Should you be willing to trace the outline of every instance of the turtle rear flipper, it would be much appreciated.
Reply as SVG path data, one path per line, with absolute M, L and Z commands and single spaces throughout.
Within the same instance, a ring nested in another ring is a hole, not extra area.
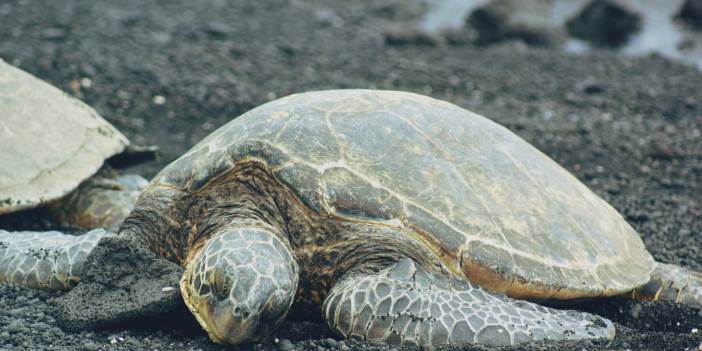
M 465 344 L 510 345 L 536 340 L 549 339 L 554 340 L 604 338 L 613 338 L 615 333 L 614 326 L 610 321 L 588 313 L 552 309 L 524 301 L 511 299 L 488 291 L 465 281 L 451 280 L 440 274 L 427 272 L 408 258 L 404 258 L 394 265 L 375 274 L 358 276 L 354 275 L 344 278 L 333 287 L 323 306 L 323 314 L 330 327 L 345 337 L 354 337 L 371 342 L 385 342 L 396 345 L 433 346 L 444 344 Z
M 630 295 L 633 299 L 642 300 L 651 300 L 672 301 L 702 310 L 702 273 L 693 271 L 676 265 L 658 262 L 656 262 L 655 268 L 651 275 L 651 280 L 643 286 L 632 291 Z

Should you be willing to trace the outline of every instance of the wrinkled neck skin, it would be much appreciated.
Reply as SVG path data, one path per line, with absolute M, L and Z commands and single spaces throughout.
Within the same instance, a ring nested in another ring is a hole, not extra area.
M 213 180 L 199 192 L 189 193 L 168 186 L 152 184 L 142 195 L 135 209 L 120 229 L 120 234 L 128 236 L 169 260 L 184 265 L 197 254 L 209 239 L 221 232 L 221 228 L 240 225 L 248 227 L 275 228 L 274 233 L 290 244 L 300 268 L 300 281 L 296 301 L 319 305 L 335 282 L 347 272 L 365 273 L 379 270 L 395 262 L 401 257 L 410 257 L 430 270 L 448 272 L 439 258 L 414 239 L 394 229 L 361 221 L 345 220 L 331 216 L 323 216 L 309 209 L 288 189 L 271 176 L 265 164 L 253 161 L 240 164 L 231 171 Z
M 180 264 L 182 254 L 185 250 L 185 245 L 181 238 L 185 225 L 181 221 L 186 212 L 179 205 L 184 204 L 189 194 L 173 188 L 162 186 L 155 186 L 151 184 L 144 191 L 137 202 L 134 209 L 121 225 L 118 234 L 123 237 L 150 249 L 150 250 L 171 261 Z
M 200 250 L 207 240 L 218 234 L 224 227 L 274 227 L 278 233 L 286 233 L 285 221 L 275 201 L 262 182 L 255 167 L 242 167 L 214 180 L 200 192 L 190 193 L 162 184 L 153 184 L 144 192 L 131 215 L 125 220 L 119 234 L 132 238 L 172 261 L 183 265 Z M 280 238 L 289 241 L 287 237 Z

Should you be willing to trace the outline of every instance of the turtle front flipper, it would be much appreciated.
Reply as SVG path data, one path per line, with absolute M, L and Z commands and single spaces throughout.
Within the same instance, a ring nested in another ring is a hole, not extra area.
M 71 290 L 57 299 L 57 318 L 62 328 L 75 330 L 96 329 L 127 323 L 134 320 L 161 316 L 182 306 L 179 291 L 174 288 L 182 272 L 178 265 L 161 258 L 135 242 L 101 229 L 96 229 L 81 235 L 71 235 L 58 232 L 9 232 L 0 230 L 0 282 L 38 288 Z
M 275 229 L 261 224 L 256 227 L 224 227 L 204 243 L 203 247 L 197 251 L 188 263 L 180 284 L 182 294 L 187 306 L 215 343 L 236 344 L 258 340 L 272 331 L 282 322 L 291 306 L 296 292 L 298 280 L 298 267 L 289 244 L 274 233 Z
M 331 328 L 345 337 L 354 337 L 371 342 L 385 342 L 397 345 L 434 346 L 442 344 L 468 344 L 509 345 L 544 339 L 562 340 L 567 339 L 613 338 L 615 332 L 613 324 L 608 320 L 587 313 L 557 310 L 495 294 L 465 281 L 451 280 L 440 274 L 427 272 L 412 260 L 405 258 L 394 265 L 375 274 L 365 275 L 352 274 L 344 278 L 333 287 L 323 305 L 324 317 Z
M 693 271 L 676 265 L 658 262 L 656 262 L 654 270 L 651 275 L 651 279 L 648 283 L 641 287 L 632 291 L 631 297 L 638 300 L 654 300 L 671 301 L 700 309 L 702 309 L 702 273 Z
M 83 273 L 84 265 L 89 254 L 103 237 L 115 235 L 100 228 L 79 236 L 70 235 L 55 231 L 43 232 L 32 232 L 28 231 L 16 232 L 8 232 L 0 229 L 0 282 L 4 282 L 38 288 L 61 289 L 65 290 L 73 288 L 79 281 Z

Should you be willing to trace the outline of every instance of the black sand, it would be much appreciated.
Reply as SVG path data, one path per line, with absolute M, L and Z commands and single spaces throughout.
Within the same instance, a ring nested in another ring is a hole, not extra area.
M 514 42 L 484 49 L 471 46 L 385 46 L 383 32 L 387 25 L 410 21 L 419 15 L 423 7 L 401 1 L 326 2 L 309 0 L 232 2 L 216 1 L 54 1 L 4 0 L 0 5 L 0 57 L 82 98 L 137 143 L 160 145 L 164 157 L 155 163 L 130 169 L 149 177 L 211 131 L 245 111 L 268 100 L 294 92 L 332 88 L 380 88 L 412 91 L 445 99 L 489 117 L 513 130 L 563 165 L 603 198 L 613 204 L 639 232 L 656 259 L 702 270 L 702 74 L 695 69 L 657 57 L 625 58 L 604 51 L 577 58 L 551 49 L 532 49 Z M 0 284 L 0 350 L 199 350 L 224 349 L 211 343 L 186 311 L 181 309 L 157 320 L 142 321 L 99 332 L 71 332 L 56 320 L 56 298 L 64 293 L 32 290 Z M 528 350 L 696 350 L 702 339 L 702 317 L 697 311 L 665 303 L 642 303 L 611 299 L 585 302 L 572 307 L 596 312 L 617 322 L 619 334 L 612 342 L 545 343 L 514 348 Z M 311 318 L 287 322 L 275 337 L 261 344 L 242 346 L 242 350 L 392 349 L 335 340 L 321 321 Z M 35 212 L 0 220 L 1 228 L 43 227 Z

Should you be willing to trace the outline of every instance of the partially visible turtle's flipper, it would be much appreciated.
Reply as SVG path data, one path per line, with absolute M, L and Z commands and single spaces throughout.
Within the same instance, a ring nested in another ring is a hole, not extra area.
M 220 343 L 237 344 L 258 340 L 276 328 L 282 322 L 291 306 L 296 292 L 298 280 L 298 266 L 293 256 L 289 243 L 273 233 L 277 230 L 262 224 L 263 228 L 259 227 L 225 227 L 208 240 L 188 263 L 180 285 L 184 301 L 213 341 Z
M 0 230 L 0 282 L 5 282 L 32 287 L 56 289 L 70 289 L 78 283 L 82 275 L 86 258 L 97 244 L 101 238 L 115 235 L 102 229 L 97 229 L 80 236 L 70 235 L 54 231 L 46 232 L 9 232 Z
M 141 192 L 149 182 L 142 177 L 137 175 L 120 175 L 113 177 L 95 176 L 85 181 L 73 192 L 61 199 L 49 205 L 47 209 L 49 216 L 61 224 L 86 228 L 96 228 L 100 227 L 116 229 L 131 212 Z
M 631 297 L 640 300 L 658 300 L 671 301 L 700 309 L 702 309 L 702 273 L 693 271 L 682 267 L 666 263 L 656 262 L 656 266 L 651 276 L 651 280 L 645 285 L 633 291 Z
M 508 345 L 543 339 L 568 339 L 613 338 L 615 332 L 613 324 L 608 320 L 586 313 L 556 310 L 495 294 L 467 282 L 451 280 L 440 274 L 429 273 L 406 257 L 396 264 L 373 275 L 352 275 L 343 279 L 333 287 L 323 305 L 323 314 L 330 327 L 345 337 L 355 337 L 372 342 L 385 342 L 397 345 L 435 346 L 442 344 L 467 344 Z

